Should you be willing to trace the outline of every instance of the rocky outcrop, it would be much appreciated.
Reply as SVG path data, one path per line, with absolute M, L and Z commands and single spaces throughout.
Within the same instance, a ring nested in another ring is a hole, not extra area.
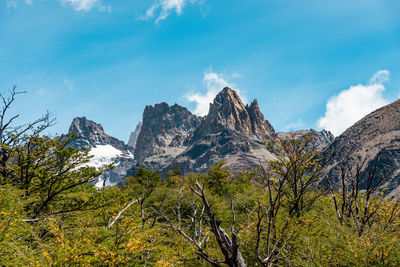
M 218 134 L 224 131 L 233 134 L 243 135 L 260 139 L 267 139 L 273 136 L 275 132 L 273 128 L 268 121 L 265 121 L 263 115 L 259 109 L 257 100 L 253 101 L 250 106 L 244 105 L 236 91 L 226 87 L 217 95 L 210 107 L 209 113 L 204 119 L 194 133 L 192 141 L 195 141 L 209 135 Z
M 209 113 L 194 132 L 192 137 L 189 141 L 189 146 L 182 154 L 178 156 L 170 166 L 175 165 L 179 166 L 185 173 L 196 171 L 206 171 L 211 165 L 221 161 L 225 161 L 227 166 L 233 171 L 255 168 L 272 156 L 265 148 L 264 142 L 274 138 L 275 132 L 273 128 L 268 121 L 264 120 L 264 116 L 259 109 L 257 101 L 255 99 L 250 106 L 244 105 L 236 91 L 229 88 L 224 88 L 216 97 L 210 107 Z
M 200 123 L 200 117 L 195 116 L 185 108 L 178 105 L 169 106 L 167 103 L 161 103 L 154 106 L 146 106 L 143 115 L 143 124 L 137 140 L 135 152 L 135 159 L 139 165 L 145 165 L 146 167 L 159 170 L 173 160 L 177 156 L 185 150 L 187 146 L 186 144 L 192 133 Z
M 131 132 L 128 143 L 128 145 L 132 147 L 133 148 L 137 147 L 136 146 L 137 140 L 139 135 L 141 131 L 142 125 L 142 121 L 140 121 L 133 132 Z
M 114 169 L 106 171 L 102 176 L 97 179 L 96 185 L 100 187 L 104 184 L 115 184 L 122 180 L 125 176 L 127 171 L 134 165 L 133 148 L 127 145 L 122 141 L 105 133 L 103 128 L 101 125 L 94 122 L 83 117 L 74 118 L 74 119 L 69 129 L 69 133 L 75 135 L 76 139 L 72 141 L 70 145 L 77 148 L 83 147 L 91 150 L 88 153 L 93 156 L 88 166 L 100 167 L 105 164 L 114 163 L 116 167 Z
M 77 147 L 84 147 L 89 148 L 93 147 L 97 145 L 103 145 L 108 144 L 122 151 L 131 152 L 132 154 L 133 149 L 127 145 L 122 141 L 105 133 L 102 125 L 96 123 L 90 120 L 85 117 L 75 117 L 69 129 L 69 133 L 76 135 L 77 138 L 73 141 L 73 145 Z
M 334 136 L 331 132 L 326 130 L 318 131 L 317 131 L 313 129 L 309 129 L 311 130 L 303 130 L 287 132 L 279 132 L 278 134 L 278 138 L 282 139 L 291 138 L 297 138 L 308 135 L 312 137 L 312 139 L 309 144 L 309 149 L 315 151 L 320 151 L 328 145 L 333 141 L 335 137 Z
M 348 163 L 353 164 L 366 160 L 363 170 L 365 175 L 375 162 L 378 154 L 376 178 L 389 176 L 385 185 L 386 193 L 400 193 L 400 99 L 371 113 L 359 121 L 339 136 L 328 146 L 321 152 L 321 157 L 329 161 L 325 177 L 337 177 L 341 167 Z

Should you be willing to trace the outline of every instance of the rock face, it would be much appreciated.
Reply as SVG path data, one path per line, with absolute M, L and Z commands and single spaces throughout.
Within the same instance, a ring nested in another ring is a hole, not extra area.
M 132 147 L 127 145 L 123 142 L 105 133 L 102 126 L 84 117 L 79 117 L 74 119 L 69 129 L 69 133 L 76 135 L 78 137 L 71 142 L 71 146 L 78 148 L 84 147 L 90 150 L 89 154 L 94 156 L 88 165 L 92 166 L 99 167 L 105 164 L 113 163 L 117 166 L 114 169 L 107 171 L 100 177 L 98 179 L 96 183 L 97 186 L 102 186 L 103 182 L 108 185 L 117 183 L 124 178 L 126 173 L 134 164 L 133 153 L 134 151 Z
M 253 137 L 260 139 L 266 139 L 271 137 L 276 133 L 268 121 L 265 121 L 263 115 L 259 109 L 257 100 L 253 101 L 250 106 L 245 106 L 242 102 L 236 91 L 226 87 L 217 95 L 210 107 L 209 113 L 202 122 L 195 132 L 192 140 L 196 141 L 210 135 L 219 134 L 222 132 Z
M 131 132 L 128 143 L 128 145 L 132 147 L 133 148 L 137 147 L 136 146 L 137 140 L 141 130 L 142 126 L 142 121 L 140 121 L 133 132 Z
M 160 170 L 164 166 L 171 162 L 174 158 L 185 150 L 187 146 L 186 144 L 188 139 L 199 124 L 201 119 L 193 114 L 185 108 L 178 105 L 169 106 L 167 103 L 161 103 L 154 106 L 146 106 L 143 115 L 143 124 L 137 140 L 135 152 L 135 159 L 139 165 L 144 165 L 149 168 Z
M 208 114 L 194 132 L 192 138 L 188 141 L 189 145 L 187 149 L 180 155 L 176 159 L 171 165 L 178 165 L 185 173 L 196 171 L 205 171 L 212 165 L 222 160 L 228 162 L 225 166 L 235 171 L 253 168 L 259 166 L 259 164 L 272 156 L 265 148 L 264 142 L 269 140 L 275 137 L 275 131 L 268 121 L 264 120 L 264 116 L 259 109 L 257 101 L 253 101 L 250 106 L 245 106 L 235 91 L 229 88 L 224 88 L 216 97 L 211 105 Z
M 377 169 L 376 177 L 380 177 L 389 176 L 386 185 L 386 193 L 396 194 L 400 194 L 400 100 L 381 108 L 371 113 L 359 121 L 339 136 L 328 146 L 321 152 L 321 156 L 327 159 L 331 159 L 327 171 L 327 176 L 333 177 L 337 177 L 340 167 L 346 163 L 347 159 L 352 162 L 358 162 L 366 159 L 366 163 L 363 170 L 365 175 L 367 171 L 372 167 L 378 154 Z
M 164 103 L 146 107 L 143 117 L 143 127 L 138 139 L 135 154 L 135 158 L 140 165 L 159 170 L 165 173 L 174 166 L 178 166 L 185 173 L 207 170 L 213 164 L 223 160 L 227 162 L 226 166 L 234 171 L 256 167 L 262 162 L 272 156 L 265 148 L 263 142 L 272 139 L 277 135 L 269 122 L 265 120 L 255 99 L 250 106 L 245 106 L 235 91 L 229 88 L 224 88 L 216 97 L 214 101 L 210 106 L 209 114 L 201 119 L 191 114 L 188 110 L 177 105 L 170 107 Z
M 313 130 L 315 129 L 312 129 L 308 130 L 303 130 L 288 132 L 279 132 L 278 134 L 278 138 L 282 139 L 289 138 L 296 138 L 307 135 L 310 135 L 312 138 L 309 145 L 310 145 L 310 149 L 314 151 L 320 151 L 328 145 L 333 141 L 335 137 L 334 136 L 331 132 L 326 130 L 319 131 Z

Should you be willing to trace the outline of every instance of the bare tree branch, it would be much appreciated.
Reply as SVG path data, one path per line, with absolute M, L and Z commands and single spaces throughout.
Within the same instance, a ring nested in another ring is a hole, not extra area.
M 123 212 L 124 212 L 133 204 L 141 200 L 143 198 L 138 198 L 140 199 L 137 199 L 131 202 L 123 209 L 118 213 L 116 217 L 107 227 L 107 228 L 111 228 L 115 222 L 119 219 Z

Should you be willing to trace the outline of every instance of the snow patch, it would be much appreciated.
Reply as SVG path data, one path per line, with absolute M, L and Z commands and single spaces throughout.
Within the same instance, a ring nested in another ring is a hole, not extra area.
M 123 153 L 123 152 L 117 149 L 110 145 L 98 145 L 96 146 L 90 150 L 89 155 L 93 156 L 87 166 L 96 167 L 100 167 L 105 164 L 109 164 L 113 162 L 113 158 L 115 158 Z
M 118 156 L 125 153 L 123 153 L 123 152 L 110 145 L 96 145 L 95 147 L 90 150 L 89 155 L 93 155 L 95 159 L 96 158 L 105 157 L 109 158 L 113 158 Z
M 89 155 L 93 156 L 90 161 L 86 166 L 94 167 L 99 168 L 106 164 L 114 163 L 116 168 L 121 162 L 118 161 L 117 158 L 129 158 L 133 159 L 134 157 L 130 151 L 124 152 L 110 145 L 97 145 L 89 151 Z M 103 187 L 103 183 L 104 179 L 102 174 L 98 179 L 95 185 L 98 189 L 99 188 Z M 111 185 L 111 183 L 107 180 L 105 186 Z

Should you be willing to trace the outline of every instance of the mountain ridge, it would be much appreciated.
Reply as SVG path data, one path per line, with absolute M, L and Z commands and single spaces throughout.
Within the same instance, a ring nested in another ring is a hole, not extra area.
M 341 166 L 345 165 L 348 160 L 352 165 L 366 160 L 366 164 L 362 169 L 362 175 L 365 176 L 377 159 L 377 169 L 376 176 L 384 177 L 389 175 L 385 185 L 385 193 L 400 194 L 400 99 L 368 114 L 346 130 L 321 152 L 320 156 L 326 159 L 330 159 L 325 177 L 333 176 L 337 176 Z
M 111 157 L 103 158 L 104 162 L 117 162 L 117 167 L 111 182 L 115 183 L 124 178 L 122 170 L 132 174 L 141 166 L 159 171 L 165 176 L 171 168 L 178 166 L 184 174 L 192 172 L 206 171 L 211 165 L 222 161 L 226 162 L 225 167 L 229 168 L 234 172 L 246 169 L 256 168 L 267 159 L 272 159 L 273 155 L 265 148 L 265 142 L 271 141 L 278 137 L 288 136 L 289 133 L 276 132 L 259 108 L 258 102 L 255 98 L 250 104 L 244 104 L 235 90 L 226 87 L 219 92 L 210 106 L 208 114 L 202 118 L 193 114 L 186 108 L 176 104 L 170 105 L 164 102 L 153 105 L 147 105 L 144 110 L 142 119 L 130 136 L 128 144 L 106 134 L 102 126 L 83 117 L 74 119 L 69 130 L 78 136 L 73 145 L 77 147 L 84 146 L 88 148 L 98 157 L 102 150 Z M 310 134 L 316 137 L 315 142 L 318 147 L 322 147 L 332 141 L 333 135 L 326 131 L 319 132 L 311 129 L 294 132 L 294 136 Z M 119 155 L 114 149 L 121 151 Z M 104 146 L 111 146 L 105 150 Z M 115 151 L 114 155 L 109 151 Z M 128 157 L 124 157 L 124 152 Z

